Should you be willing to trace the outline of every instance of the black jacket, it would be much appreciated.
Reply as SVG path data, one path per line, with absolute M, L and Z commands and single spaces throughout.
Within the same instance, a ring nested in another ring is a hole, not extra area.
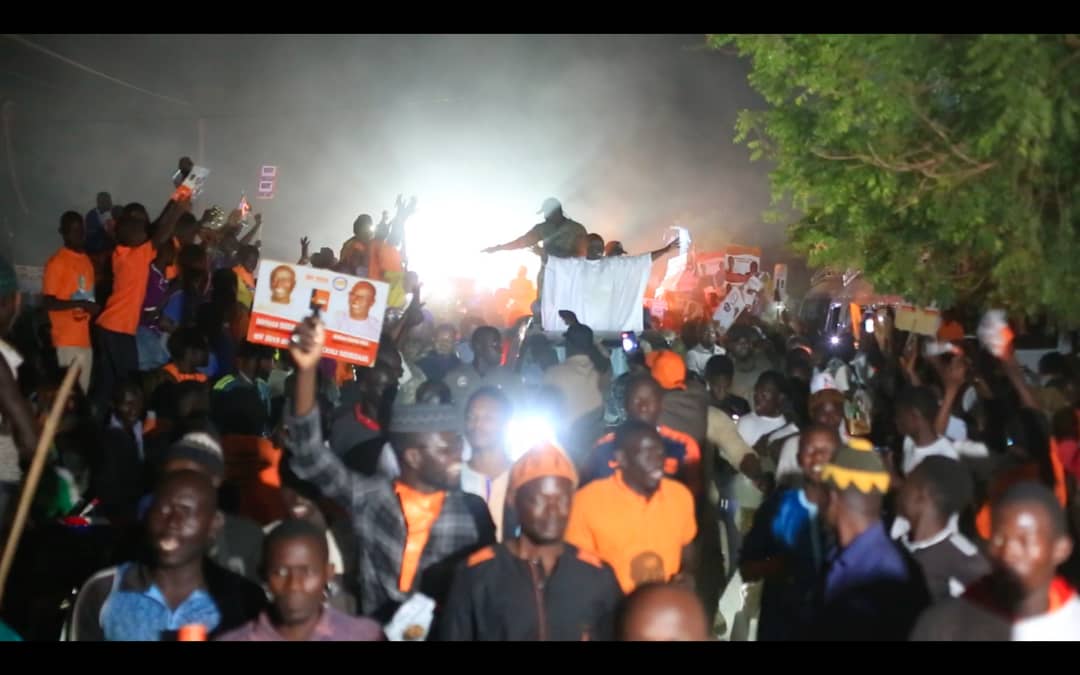
M 545 578 L 541 567 L 516 557 L 502 543 L 477 551 L 457 573 L 440 621 L 438 638 L 445 641 L 569 641 L 614 639 L 616 610 L 623 596 L 612 569 L 593 555 L 583 552 L 568 543 L 549 577 Z

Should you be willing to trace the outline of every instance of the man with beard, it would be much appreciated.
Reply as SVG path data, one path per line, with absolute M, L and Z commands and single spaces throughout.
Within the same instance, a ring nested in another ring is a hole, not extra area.
M 389 437 L 401 472 L 395 481 L 353 473 L 323 442 L 319 411 L 316 401 L 316 373 L 325 341 L 325 329 L 320 320 L 309 318 L 299 325 L 290 352 L 297 369 L 296 390 L 293 408 L 286 417 L 291 468 L 348 511 L 359 540 L 360 555 L 358 588 L 362 589 L 361 612 L 386 623 L 404 603 L 420 593 L 443 606 L 455 566 L 478 549 L 495 542 L 495 529 L 484 500 L 460 491 L 463 443 L 459 412 L 452 406 L 430 405 L 399 406 L 392 412 Z M 406 639 L 419 639 L 428 632 L 422 625 L 409 625 L 403 632 Z

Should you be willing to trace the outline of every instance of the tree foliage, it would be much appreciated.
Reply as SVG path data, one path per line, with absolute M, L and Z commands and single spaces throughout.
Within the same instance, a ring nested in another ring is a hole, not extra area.
M 774 206 L 795 209 L 802 217 L 790 227 L 791 245 L 815 266 L 859 267 L 880 290 L 902 294 L 918 302 L 997 304 L 1015 312 L 1046 312 L 1066 325 L 1080 325 L 1080 39 L 1074 35 L 797 35 L 755 36 L 710 36 L 713 48 L 729 45 L 751 61 L 750 84 L 766 99 L 768 109 L 740 112 L 736 140 L 747 144 L 753 158 L 775 162 L 770 176 Z

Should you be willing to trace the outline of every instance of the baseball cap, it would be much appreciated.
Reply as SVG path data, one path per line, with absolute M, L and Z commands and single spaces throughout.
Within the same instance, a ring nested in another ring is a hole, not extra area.
M 550 196 L 549 198 L 545 199 L 540 210 L 536 213 L 546 215 L 554 211 L 559 210 L 562 208 L 560 201 Z

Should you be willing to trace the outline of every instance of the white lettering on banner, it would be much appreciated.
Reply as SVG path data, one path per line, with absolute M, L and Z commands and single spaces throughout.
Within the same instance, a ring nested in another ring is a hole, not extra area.
M 296 327 L 297 323 L 286 320 L 280 320 L 260 315 L 257 314 L 255 324 L 257 326 L 274 330 L 293 331 Z
M 330 339 L 334 341 L 361 347 L 366 347 L 370 345 L 370 341 L 334 331 L 330 331 L 329 334 Z
M 324 353 L 331 358 L 352 359 L 360 365 L 367 365 L 370 361 L 370 357 L 366 354 L 345 350 L 336 349 L 329 347 L 324 347 Z

